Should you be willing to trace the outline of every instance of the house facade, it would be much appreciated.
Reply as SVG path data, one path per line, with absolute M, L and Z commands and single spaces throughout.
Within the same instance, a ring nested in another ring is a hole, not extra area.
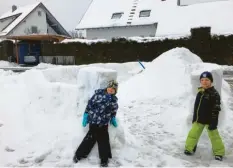
M 66 30 L 63 27 L 49 11 L 44 5 L 43 3 L 37 3 L 35 4 L 17 8 L 16 6 L 12 6 L 12 9 L 1 16 L 0 17 L 0 37 L 2 38 L 10 36 L 15 36 L 30 35 L 34 34 L 41 35 L 49 34 L 53 35 L 57 35 L 70 36 Z
M 154 37 L 156 32 L 157 27 L 157 23 L 151 24 L 134 25 L 118 26 L 109 27 L 101 28 L 90 28 L 86 30 L 86 38 L 89 39 L 103 39 L 110 40 L 115 37 L 132 37 L 140 35 L 138 36 L 142 37 Z
M 76 29 L 83 38 L 90 39 L 105 39 L 109 40 L 113 38 L 138 36 L 145 37 L 168 36 L 179 36 L 190 35 L 190 29 L 193 28 L 205 26 L 210 26 L 213 33 L 233 32 L 233 28 L 231 25 L 231 16 L 233 16 L 233 0 L 100 0 L 93 0 L 83 17 L 77 26 Z M 216 10 L 224 10 L 224 12 L 216 12 Z M 204 2 L 213 2 L 211 3 L 202 3 Z
M 35 65 L 39 63 L 41 55 L 44 40 L 45 41 L 58 41 L 65 38 L 70 38 L 70 35 L 56 19 L 44 5 L 43 3 L 36 3 L 36 4 L 20 7 L 12 6 L 12 9 L 1 16 L 0 17 L 0 40 L 8 39 L 15 40 L 15 44 L 13 50 L 13 55 L 8 55 L 9 59 L 16 63 L 24 65 L 25 64 L 31 64 Z
M 180 5 L 184 6 L 187 5 L 197 4 L 202 3 L 212 2 L 221 1 L 227 1 L 225 0 L 180 0 Z

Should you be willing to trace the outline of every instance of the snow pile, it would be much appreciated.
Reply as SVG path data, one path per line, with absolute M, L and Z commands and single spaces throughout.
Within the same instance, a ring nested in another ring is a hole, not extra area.
M 144 72 L 130 79 L 120 86 L 119 95 L 122 98 L 126 97 L 121 101 L 126 102 L 130 100 L 134 100 L 151 98 L 155 97 L 168 98 L 176 98 L 180 95 L 182 95 L 186 92 L 189 92 L 189 90 L 183 90 L 190 85 L 190 74 L 192 69 L 191 65 L 197 63 L 202 63 L 201 59 L 187 50 L 188 49 L 174 49 L 167 52 L 163 54 L 156 59 L 150 64 L 149 64 Z M 126 94 L 128 96 L 122 96 Z
M 221 75 L 222 70 L 220 66 L 213 64 L 206 64 L 202 62 L 200 58 L 186 49 L 182 48 L 175 48 L 163 54 L 153 61 L 145 71 L 138 75 L 133 77 L 120 85 L 119 94 L 120 104 L 124 107 L 120 110 L 124 112 L 124 116 L 120 116 L 120 119 L 125 122 L 124 127 L 125 129 L 126 143 L 125 147 L 119 155 L 122 164 L 128 166 L 133 165 L 128 160 L 134 160 L 133 166 L 186 166 L 213 166 L 217 165 L 222 166 L 227 166 L 231 165 L 231 159 L 233 158 L 231 146 L 233 136 L 229 134 L 232 129 L 231 123 L 233 118 L 232 112 L 229 108 L 230 88 L 226 82 L 223 82 L 223 87 L 221 91 L 223 107 L 220 115 L 219 126 L 219 131 L 225 143 L 227 157 L 225 162 L 221 163 L 214 162 L 212 155 L 211 144 L 205 131 L 198 144 L 198 148 L 194 157 L 184 157 L 183 152 L 186 138 L 191 125 L 190 112 L 191 114 L 194 101 L 190 104 L 193 94 L 192 89 L 192 85 L 198 86 L 199 79 L 192 81 L 192 76 L 207 70 Z M 127 155 L 123 154 L 127 151 Z M 218 83 L 221 85 L 221 81 Z
M 18 64 L 14 63 L 13 63 L 6 61 L 1 60 L 0 63 L 0 68 L 11 67 L 18 67 Z
M 37 70 L 31 70 L 19 75 L 2 76 L 0 80 L 0 92 L 6 96 L 1 96 L 4 101 L 1 106 L 0 114 L 3 126 L 1 130 L 0 139 L 1 139 L 0 166 L 18 166 L 22 165 L 27 166 L 31 166 L 34 164 L 39 164 L 44 161 L 45 161 L 48 156 L 49 162 L 59 162 L 59 157 L 62 157 L 64 163 L 66 157 L 73 154 L 71 150 L 66 151 L 67 147 L 73 149 L 77 145 L 72 143 L 72 139 L 75 138 L 76 132 L 80 132 L 83 130 L 79 127 L 79 122 L 75 116 L 77 115 L 76 108 L 76 94 L 77 89 L 75 85 L 74 86 L 63 84 L 56 84 L 50 83 L 46 80 L 41 72 Z M 66 144 L 66 150 L 61 144 Z M 9 152 L 9 149 L 13 150 L 15 152 Z
M 36 69 L 41 68 L 39 69 L 45 68 L 49 68 L 62 67 L 61 65 L 57 65 L 46 63 L 40 63 L 36 66 L 32 68 L 38 68 Z
M 7 76 L 2 71 L 0 82 L 0 90 L 2 94 L 5 94 L 4 99 L 5 103 L 1 105 L 0 110 L 1 122 L 0 122 L 2 130 L 0 136 L 1 141 L 0 145 L 1 151 L 0 166 L 22 166 L 44 165 L 42 166 L 57 164 L 55 165 L 66 166 L 71 164 L 71 160 L 74 151 L 84 136 L 86 129 L 81 128 L 81 122 L 83 111 L 77 108 L 77 104 L 80 100 L 82 94 L 81 90 L 85 92 L 83 96 L 91 89 L 96 88 L 102 84 L 104 79 L 116 78 L 116 71 L 97 68 L 92 67 L 88 68 L 83 68 L 78 74 L 78 80 L 82 81 L 77 85 L 61 83 L 52 83 L 47 81 L 42 71 L 36 70 L 31 70 L 21 74 L 12 74 Z M 121 146 L 121 143 L 124 142 L 124 138 L 121 126 L 117 129 L 119 130 L 113 129 L 111 132 L 111 140 L 114 154 L 114 148 Z M 98 156 L 97 149 L 94 149 L 94 160 Z M 97 83 L 93 82 L 94 78 Z M 121 136 L 114 137 L 119 134 Z M 86 85 L 81 85 L 85 83 Z

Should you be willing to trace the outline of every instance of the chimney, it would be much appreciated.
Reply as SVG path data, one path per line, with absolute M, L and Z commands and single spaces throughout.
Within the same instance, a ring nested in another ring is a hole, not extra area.
M 15 5 L 13 5 L 12 7 L 12 11 L 13 13 L 16 9 L 17 11 L 17 6 Z

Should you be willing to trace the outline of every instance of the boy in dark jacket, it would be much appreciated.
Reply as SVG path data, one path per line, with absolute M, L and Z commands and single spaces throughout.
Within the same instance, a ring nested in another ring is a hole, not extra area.
M 190 131 L 186 140 L 185 151 L 183 152 L 187 155 L 191 155 L 195 153 L 196 147 L 196 146 L 204 128 L 206 127 L 211 142 L 214 155 L 216 160 L 222 161 L 223 157 L 225 154 L 225 148 L 221 138 L 217 129 L 218 123 L 218 118 L 220 110 L 221 110 L 220 105 L 221 104 L 220 100 L 220 96 L 216 89 L 212 86 L 213 78 L 212 74 L 209 72 L 203 72 L 200 77 L 200 80 L 201 86 L 198 90 L 198 91 L 194 105 L 193 123 Z
M 99 156 L 101 161 L 101 166 L 105 167 L 106 166 L 108 165 L 108 158 L 112 158 L 110 144 L 109 140 L 108 127 L 109 122 L 115 127 L 117 127 L 117 124 L 115 116 L 118 109 L 117 97 L 115 96 L 117 92 L 118 87 L 118 83 L 115 81 L 110 81 L 106 89 L 100 89 L 95 91 L 95 93 L 88 102 L 83 118 L 83 127 L 85 127 L 89 122 L 89 130 L 87 134 L 81 143 L 77 150 L 73 159 L 75 163 L 76 163 L 83 158 L 86 158 L 97 141 L 98 145 Z

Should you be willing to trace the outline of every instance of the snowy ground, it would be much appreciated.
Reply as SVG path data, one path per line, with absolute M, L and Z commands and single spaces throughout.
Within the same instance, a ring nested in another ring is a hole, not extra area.
M 105 68 L 109 68 L 117 71 L 120 84 L 118 95 L 120 108 L 117 115 L 119 127 L 117 128 L 110 127 L 110 135 L 113 157 L 109 166 L 156 166 L 160 167 L 171 166 L 181 166 L 185 167 L 192 166 L 233 166 L 233 136 L 232 132 L 233 126 L 233 114 L 229 107 L 231 96 L 229 85 L 223 80 L 222 97 L 223 107 L 219 129 L 226 147 L 227 155 L 222 163 L 213 160 L 211 150 L 211 146 L 205 130 L 198 145 L 197 153 L 192 157 L 183 156 L 184 145 L 187 134 L 191 125 L 190 115 L 191 113 L 190 101 L 192 96 L 192 90 L 190 77 L 193 72 L 203 70 L 222 69 L 222 67 L 214 64 L 203 64 L 199 57 L 193 54 L 189 50 L 182 48 L 176 48 L 165 53 L 150 63 L 146 63 L 146 68 L 143 72 L 139 73 L 142 69 L 138 63 L 112 64 L 100 64 L 90 65 Z M 96 145 L 88 159 L 74 165 L 72 162 L 73 153 L 83 138 L 87 130 L 81 126 L 82 112 L 78 112 L 77 107 L 78 99 L 77 76 L 79 69 L 89 65 L 64 67 L 62 66 L 48 68 L 43 70 L 33 69 L 20 74 L 7 71 L 0 70 L 0 104 L 0 166 L 98 166 L 98 153 Z

